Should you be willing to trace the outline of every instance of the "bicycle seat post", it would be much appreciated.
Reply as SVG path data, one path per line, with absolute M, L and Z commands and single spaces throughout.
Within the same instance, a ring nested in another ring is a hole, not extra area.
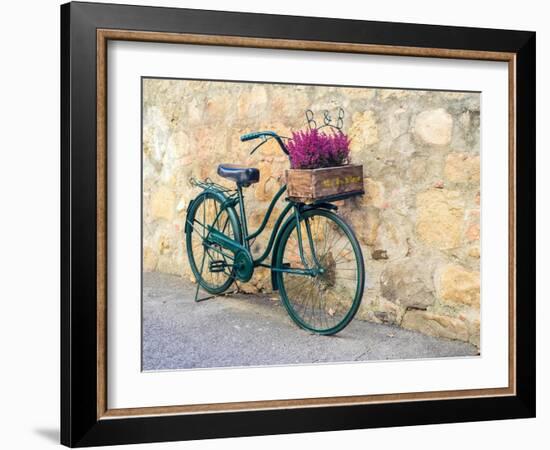
M 245 210 L 243 190 L 243 186 L 240 182 L 236 182 L 239 201 L 239 210 L 241 218 L 242 236 L 243 244 L 247 250 L 251 251 L 250 250 L 248 235 L 247 219 L 245 214 Z

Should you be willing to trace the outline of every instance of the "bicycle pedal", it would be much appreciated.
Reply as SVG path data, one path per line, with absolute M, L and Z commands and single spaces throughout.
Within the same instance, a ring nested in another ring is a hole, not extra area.
M 226 262 L 223 260 L 214 260 L 216 261 L 211 261 L 209 264 L 209 271 L 215 273 L 219 273 L 224 271 L 227 266 Z

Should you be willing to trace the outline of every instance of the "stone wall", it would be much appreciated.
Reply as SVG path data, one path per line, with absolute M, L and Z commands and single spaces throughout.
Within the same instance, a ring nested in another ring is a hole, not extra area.
M 216 175 L 217 164 L 224 162 L 237 162 L 261 169 L 261 182 L 246 190 L 251 231 L 259 224 L 271 198 L 281 184 L 288 160 L 275 143 L 268 143 L 250 158 L 249 151 L 253 144 L 240 142 L 239 137 L 246 132 L 270 129 L 287 136 L 306 125 L 304 111 L 311 108 L 319 121 L 325 108 L 334 112 L 340 105 L 345 111 L 344 131 L 352 137 L 352 161 L 364 164 L 366 195 L 340 203 L 339 212 L 352 222 L 362 246 L 366 264 L 367 284 L 358 319 L 390 323 L 432 335 L 467 341 L 479 346 L 480 294 L 480 225 L 479 94 L 450 92 L 173 80 L 143 79 L 143 238 L 144 270 L 177 274 L 191 279 L 185 248 L 183 228 L 187 206 L 198 191 L 187 182 L 191 176 L 225 182 Z M 270 291 L 270 280 L 268 271 L 260 268 L 245 288 L 251 291 Z M 270 228 L 254 245 L 255 254 L 264 248 Z

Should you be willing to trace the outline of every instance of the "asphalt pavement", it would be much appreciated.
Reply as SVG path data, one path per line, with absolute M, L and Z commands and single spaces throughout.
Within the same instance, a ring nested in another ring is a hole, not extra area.
M 255 295 L 238 293 L 214 298 L 198 303 L 194 302 L 195 285 L 177 276 L 152 272 L 143 274 L 143 306 L 142 367 L 144 371 L 201 368 L 301 364 L 427 358 L 476 356 L 478 352 L 474 346 L 463 342 L 432 337 L 390 325 L 378 324 L 355 319 L 342 331 L 334 336 L 319 336 L 298 328 L 290 318 L 281 303 L 277 294 L 269 295 Z

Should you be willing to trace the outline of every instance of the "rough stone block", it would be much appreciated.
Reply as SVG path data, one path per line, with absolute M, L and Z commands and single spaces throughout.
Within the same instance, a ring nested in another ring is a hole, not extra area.
M 444 171 L 445 178 L 451 182 L 464 183 L 479 183 L 480 179 L 480 159 L 479 155 L 471 155 L 460 153 L 451 153 L 447 156 Z
M 453 122 L 452 116 L 443 108 L 424 111 L 417 115 L 414 122 L 414 133 L 418 136 L 426 143 L 436 145 L 446 145 L 451 142 Z
M 359 112 L 353 115 L 352 124 L 347 135 L 351 138 L 351 147 L 352 151 L 363 151 L 368 147 L 373 145 L 379 142 L 379 137 L 377 121 L 374 111 L 370 111 Z
M 158 259 L 157 254 L 151 247 L 147 246 L 145 246 L 143 250 L 143 270 L 147 272 L 150 272 L 155 270 L 157 266 Z
M 377 208 L 382 208 L 384 205 L 384 188 L 383 183 L 377 181 L 370 178 L 364 178 L 364 184 L 365 194 L 361 198 L 362 204 L 366 206 L 373 206 Z
M 454 248 L 460 245 L 464 220 L 464 200 L 459 191 L 450 191 L 443 189 L 431 189 L 417 195 L 416 202 L 417 209 L 416 228 L 416 232 L 419 238 L 428 245 L 441 249 L 449 249 Z
M 434 314 L 426 311 L 416 310 L 408 310 L 405 314 L 401 323 L 402 328 L 418 331 L 432 336 L 458 340 L 468 342 L 469 336 L 467 326 L 464 321 L 456 318 Z
M 480 303 L 480 273 L 477 271 L 470 271 L 458 265 L 451 264 L 443 267 L 440 271 L 438 276 L 437 289 L 438 294 L 444 303 L 452 305 L 458 305 L 475 306 L 479 307 Z
M 404 258 L 388 265 L 381 275 L 380 280 L 381 295 L 391 302 L 396 303 L 406 308 L 416 308 L 425 309 L 432 305 L 435 301 L 434 290 L 432 279 L 432 269 L 424 257 L 417 257 L 413 258 Z
M 170 189 L 166 187 L 160 187 L 155 191 L 151 197 L 151 212 L 153 217 L 157 219 L 164 219 L 169 221 L 173 219 L 174 215 L 175 201 L 175 197 L 174 192 Z

